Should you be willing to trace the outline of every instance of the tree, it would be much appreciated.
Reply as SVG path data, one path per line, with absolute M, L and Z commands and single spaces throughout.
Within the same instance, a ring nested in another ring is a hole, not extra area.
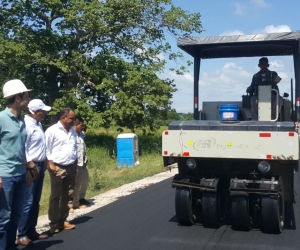
M 195 32 L 201 33 L 200 13 L 191 14 L 173 5 L 171 0 L 42 0 L 3 0 L 0 9 L 0 22 L 2 19 L 0 45 L 1 60 L 0 58 L 2 79 L 8 79 L 14 77 L 22 78 L 28 86 L 34 88 L 34 96 L 44 99 L 48 104 L 53 105 L 52 114 L 56 114 L 62 106 L 71 106 L 77 113 L 85 118 L 90 125 L 95 126 L 109 125 L 112 120 L 121 126 L 126 126 L 132 129 L 145 126 L 153 126 L 153 116 L 169 109 L 172 93 L 176 90 L 172 80 L 168 79 L 163 80 L 158 78 L 157 73 L 162 72 L 165 66 L 165 61 L 158 58 L 161 53 L 167 54 L 171 60 L 176 60 L 183 55 L 177 53 L 173 53 L 169 44 L 166 40 L 167 32 L 175 37 L 182 36 L 187 36 Z M 180 74 L 184 69 L 184 65 L 175 70 Z

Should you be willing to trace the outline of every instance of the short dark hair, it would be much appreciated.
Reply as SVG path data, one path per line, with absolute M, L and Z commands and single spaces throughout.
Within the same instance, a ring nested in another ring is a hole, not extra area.
M 18 96 L 22 99 L 23 99 L 24 93 L 20 93 L 18 94 L 13 96 L 8 99 L 7 98 L 7 102 L 9 105 L 14 103 L 16 98 L 16 96 Z
M 267 57 L 263 57 L 259 59 L 259 64 L 264 62 L 268 63 L 268 58 Z
M 81 117 L 77 116 L 76 115 L 75 121 L 75 125 L 77 125 L 81 123 L 84 123 L 84 121 Z
M 63 116 L 68 115 L 72 110 L 74 113 L 74 110 L 70 108 L 65 108 L 61 110 L 60 114 L 59 118 L 60 116 L 60 120 Z

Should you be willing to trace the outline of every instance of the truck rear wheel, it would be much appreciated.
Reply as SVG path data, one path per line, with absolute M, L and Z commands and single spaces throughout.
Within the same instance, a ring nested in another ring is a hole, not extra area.
M 249 211 L 249 200 L 247 196 L 238 196 L 234 197 L 231 197 L 231 213 L 232 225 L 234 229 L 240 229 L 248 231 L 252 228 L 252 223 Z
M 281 188 L 278 193 L 277 195 L 271 196 L 262 196 L 261 200 L 263 227 L 262 226 L 263 231 L 267 232 L 276 233 L 280 233 L 283 231 L 284 225 L 285 202 L 284 199 L 284 191 L 283 182 L 281 177 L 279 177 L 279 184 Z
M 220 199 L 218 193 L 214 193 L 204 192 L 202 194 L 202 219 L 204 227 L 211 227 L 216 228 L 220 226 Z
M 191 225 L 195 223 L 196 217 L 194 213 L 195 207 L 192 196 L 193 190 L 188 188 L 181 188 L 177 187 L 176 189 L 175 202 L 175 208 L 177 220 L 178 220 L 180 224 L 185 225 Z
M 262 209 L 263 229 L 266 232 L 282 233 L 284 226 L 284 200 L 281 194 L 279 194 L 278 197 L 270 197 L 266 196 L 262 197 Z

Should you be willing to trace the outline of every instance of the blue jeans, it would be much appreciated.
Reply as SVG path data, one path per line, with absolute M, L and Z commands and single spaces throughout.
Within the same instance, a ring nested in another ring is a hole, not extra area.
M 19 221 L 18 230 L 18 238 L 21 238 L 26 236 L 30 238 L 36 233 L 35 226 L 36 228 L 39 212 L 39 208 L 40 208 L 39 204 L 42 192 L 43 183 L 44 179 L 44 174 L 45 170 L 44 168 L 44 164 L 39 163 L 38 166 L 39 172 L 40 170 L 40 175 L 38 179 L 34 182 L 32 186 L 26 188 L 25 199 L 24 201 L 22 215 Z
M 26 178 L 24 173 L 23 175 L 14 177 L 2 177 L 2 188 L 0 191 L 0 250 L 5 250 L 6 248 L 15 244 L 18 223 L 22 213 L 23 204 L 26 187 Z

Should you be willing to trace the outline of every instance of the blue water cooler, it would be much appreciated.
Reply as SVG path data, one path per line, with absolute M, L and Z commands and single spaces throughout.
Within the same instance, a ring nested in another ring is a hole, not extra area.
M 221 122 L 222 121 L 237 121 L 238 119 L 239 109 L 237 105 L 233 104 L 222 104 L 224 105 L 220 105 L 219 112 Z
M 138 160 L 139 155 L 138 144 L 138 138 L 136 134 L 132 133 L 122 133 L 124 134 L 119 134 L 116 140 L 117 148 L 117 163 L 119 168 L 124 166 L 131 167 L 139 164 L 139 158 Z

